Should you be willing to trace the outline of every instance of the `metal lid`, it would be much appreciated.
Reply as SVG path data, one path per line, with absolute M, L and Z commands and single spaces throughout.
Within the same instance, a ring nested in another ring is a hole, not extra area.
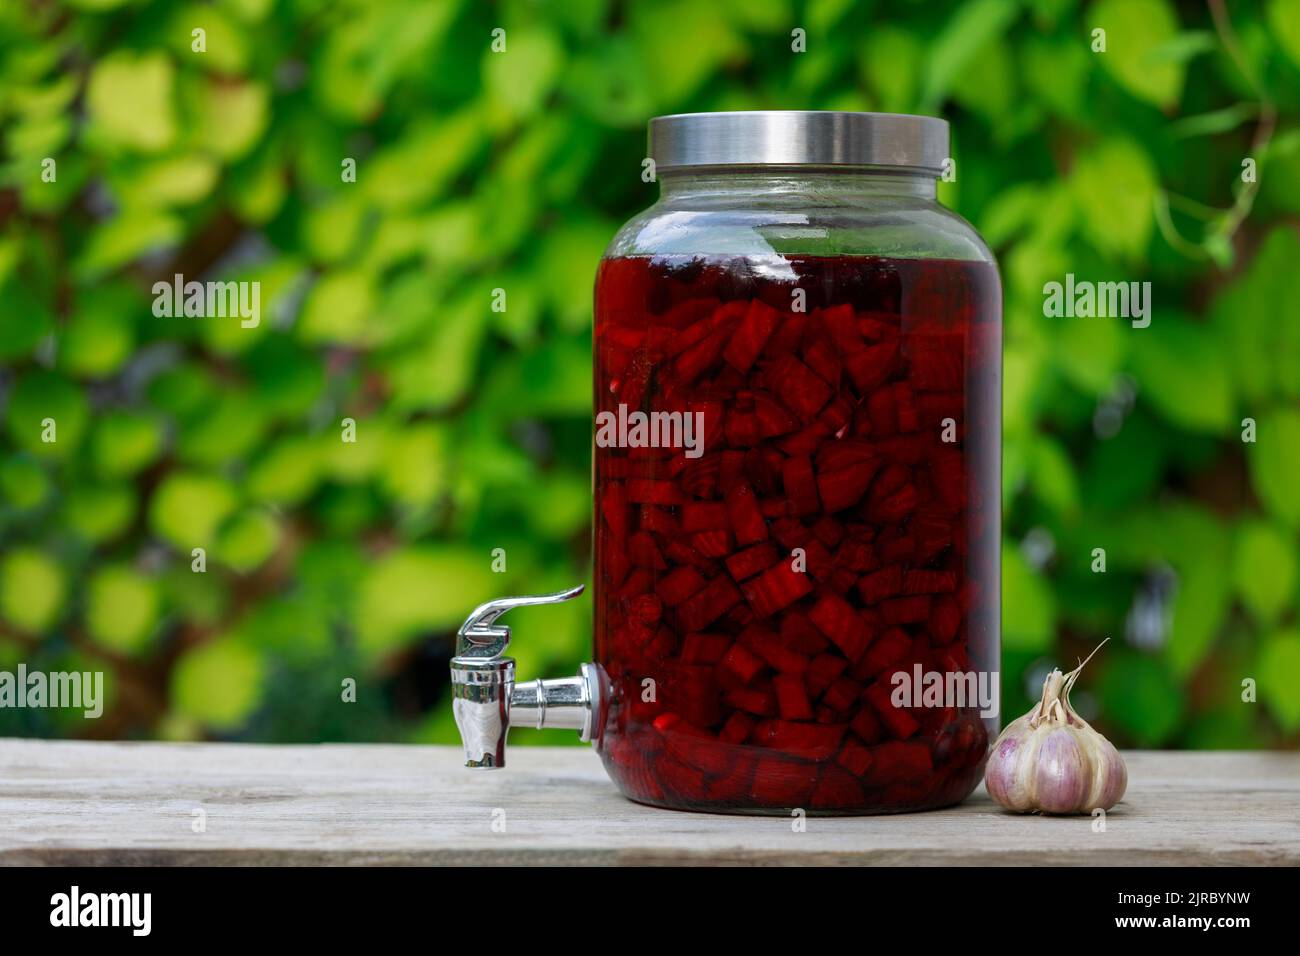
M 649 124 L 649 153 L 658 169 L 691 166 L 824 165 L 831 166 L 897 166 L 939 171 L 949 152 L 948 121 L 934 117 L 903 114 L 824 111 L 739 111 L 678 114 L 653 118 Z

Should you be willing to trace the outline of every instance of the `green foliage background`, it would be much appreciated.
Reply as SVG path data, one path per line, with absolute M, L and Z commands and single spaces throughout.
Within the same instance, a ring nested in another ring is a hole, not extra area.
M 952 119 L 958 178 L 941 195 L 978 226 L 999 254 L 1006 289 L 1004 714 L 1025 710 L 1034 676 L 1114 637 L 1086 674 L 1078 702 L 1122 745 L 1296 746 L 1300 721 L 1299 539 L 1300 519 L 1300 0 L 1208 5 L 1151 0 L 854 3 L 847 0 L 464 2 L 457 0 L 76 0 L 67 4 L 0 2 L 0 668 L 107 669 L 108 711 L 96 722 L 69 711 L 0 710 L 0 734 L 127 737 L 451 741 L 454 733 L 443 689 L 450 634 L 472 605 L 493 595 L 565 587 L 589 574 L 591 280 L 604 243 L 657 189 L 640 181 L 647 118 L 692 109 L 811 108 L 932 112 Z M 1154 283 L 1156 310 L 1149 330 L 1117 320 L 1043 318 L 1042 283 L 1065 276 Z M 151 285 L 181 272 L 187 278 L 261 281 L 263 322 L 153 317 Z M 589 653 L 588 602 L 516 618 L 521 675 L 565 674 Z M 1245 158 L 1255 160 L 1260 188 L 1241 182 Z M 1258 703 L 1241 702 L 1242 679 L 1258 682 Z M 507 290 L 507 312 L 490 311 L 491 289 Z M 358 681 L 357 703 L 339 702 L 346 677 Z M 191 571 L 193 548 L 207 549 L 207 573 Z M 356 444 L 340 441 L 342 419 L 356 420 Z M 493 548 L 506 549 L 507 573 L 492 573 Z M 792 29 L 806 31 L 807 53 L 791 52 Z M 40 440 L 44 418 L 57 420 L 57 442 Z M 1093 548 L 1106 549 L 1106 573 L 1092 573 Z M 496 27 L 506 29 L 506 53 L 489 50 Z M 1256 419 L 1257 442 L 1242 442 L 1244 417 Z M 192 51 L 193 28 L 206 30 L 206 53 Z M 57 161 L 57 181 L 42 181 L 43 159 Z M 1106 30 L 1106 53 L 1092 51 L 1094 28 Z

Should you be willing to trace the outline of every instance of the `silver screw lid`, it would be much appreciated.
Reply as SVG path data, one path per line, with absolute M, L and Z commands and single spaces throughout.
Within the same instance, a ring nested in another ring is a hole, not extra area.
M 649 124 L 649 152 L 658 170 L 690 166 L 776 166 L 795 165 L 908 167 L 938 172 L 949 153 L 949 128 L 946 120 L 934 117 L 904 114 L 826 111 L 741 111 L 677 114 L 653 118 Z

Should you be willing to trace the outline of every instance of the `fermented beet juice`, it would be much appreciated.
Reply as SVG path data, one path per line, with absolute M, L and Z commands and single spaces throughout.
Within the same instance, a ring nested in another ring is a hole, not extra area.
M 991 731 L 996 731 L 999 605 L 1000 293 L 996 267 L 970 228 L 936 204 L 925 135 L 939 121 L 863 114 L 813 114 L 803 136 L 816 136 L 820 116 L 883 140 L 914 134 L 906 169 L 724 165 L 684 147 L 683 137 L 732 136 L 734 124 L 793 114 L 725 114 L 661 119 L 660 150 L 684 165 L 659 168 L 665 199 L 626 227 L 599 268 L 595 300 L 595 650 L 614 691 L 598 748 L 613 779 L 634 800 L 667 807 L 738 812 L 878 813 L 947 806 L 968 796 L 981 776 Z

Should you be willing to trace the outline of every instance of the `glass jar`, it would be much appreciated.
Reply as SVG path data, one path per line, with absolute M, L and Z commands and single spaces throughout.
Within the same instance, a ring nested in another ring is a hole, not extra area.
M 884 813 L 946 806 L 967 797 L 981 777 L 991 733 L 997 731 L 999 624 L 1001 295 L 994 257 L 971 226 L 936 201 L 937 179 L 948 152 L 947 123 L 934 118 L 862 113 L 765 113 L 686 114 L 652 120 L 649 139 L 662 195 L 618 232 L 601 263 L 595 289 L 595 653 L 612 689 L 595 742 L 608 771 L 627 797 L 656 806 L 728 812 Z

